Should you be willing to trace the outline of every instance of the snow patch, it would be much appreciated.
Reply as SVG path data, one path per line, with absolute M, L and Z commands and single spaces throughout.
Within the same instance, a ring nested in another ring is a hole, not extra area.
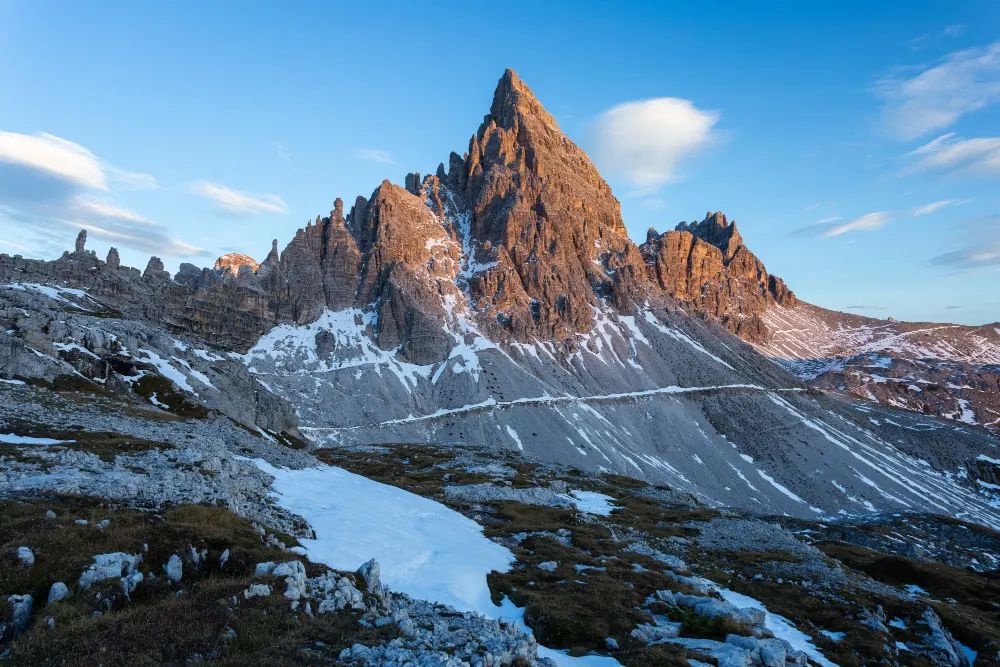
M 810 659 L 823 667 L 838 667 L 836 664 L 825 658 L 812 642 L 810 637 L 797 629 L 785 618 L 769 612 L 763 604 L 753 598 L 719 586 L 715 586 L 716 589 L 726 601 L 741 609 L 748 608 L 753 608 L 765 611 L 765 626 L 776 638 L 786 640 L 794 649 L 804 652 Z
M 40 438 L 25 436 L 21 436 L 13 434 L 6 434 L 0 433 L 0 443 L 20 445 L 54 445 L 74 442 L 76 441 L 67 441 L 44 438 Z
M 614 498 L 600 493 L 581 490 L 575 490 L 570 492 L 570 496 L 572 496 L 574 505 L 582 512 L 603 516 L 609 516 L 617 506 L 613 504 Z

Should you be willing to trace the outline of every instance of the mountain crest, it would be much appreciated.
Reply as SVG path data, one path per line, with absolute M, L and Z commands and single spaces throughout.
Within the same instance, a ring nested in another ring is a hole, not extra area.
M 736 227 L 735 220 L 731 224 L 724 213 L 718 212 L 713 213 L 709 211 L 701 222 L 681 222 L 676 226 L 675 231 L 688 232 L 720 249 L 723 253 L 724 260 L 728 263 L 743 244 L 742 238 Z
M 509 130 L 517 129 L 517 125 L 536 120 L 548 126 L 556 132 L 560 132 L 554 117 L 549 114 L 531 90 L 520 78 L 514 70 L 508 68 L 500 79 L 495 90 L 490 113 L 484 120 L 484 124 L 488 124 L 491 119 L 499 127 Z

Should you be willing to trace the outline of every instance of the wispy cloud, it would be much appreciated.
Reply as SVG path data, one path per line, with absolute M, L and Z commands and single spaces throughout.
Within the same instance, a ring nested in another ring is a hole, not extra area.
M 933 131 L 951 127 L 962 115 L 984 108 L 1000 101 L 1000 41 L 987 46 L 968 49 L 951 53 L 935 66 L 922 68 L 914 75 L 912 69 L 877 81 L 876 94 L 883 100 L 882 121 L 888 133 L 902 139 L 915 139 Z
M 1000 137 L 984 137 L 968 139 L 958 138 L 955 133 L 947 133 L 906 154 L 903 158 L 913 158 L 913 162 L 903 170 L 903 174 L 924 171 L 946 171 L 965 172 L 975 174 L 1000 174 Z
M 109 181 L 137 189 L 150 189 L 158 187 L 155 177 L 148 174 L 131 172 L 117 168 L 103 161 L 83 146 L 47 133 L 30 135 L 0 131 L 0 162 L 8 166 L 36 171 L 36 176 L 44 176 L 79 187 L 95 190 L 108 190 Z
M 666 201 L 661 198 L 655 197 L 646 197 L 641 199 L 637 202 L 639 207 L 649 210 L 657 211 L 662 210 L 666 207 Z
M 98 237 L 115 244 L 124 245 L 136 250 L 156 255 L 178 257 L 209 256 L 208 251 L 171 237 L 162 225 L 148 221 L 144 224 L 135 225 L 121 219 L 108 218 L 101 222 L 89 222 L 78 220 L 63 220 L 57 221 L 63 226 L 74 230 L 80 228 L 84 229 Z
M 802 211 L 804 212 L 808 212 L 819 209 L 822 205 L 818 203 L 814 203 L 803 207 Z
M 0 240 L 0 245 L 2 245 L 26 252 L 30 252 L 28 248 L 24 246 L 12 242 L 4 241 Z
M 841 220 L 839 216 L 829 216 L 800 228 L 791 231 L 787 236 L 796 237 L 818 237 L 823 235 L 830 225 Z
M 158 186 L 155 178 L 147 174 L 132 172 L 112 166 L 81 145 L 46 133 L 29 135 L 0 131 L 0 217 L 17 223 L 16 229 L 24 230 L 30 241 L 19 238 L 22 244 L 2 243 L 34 256 L 41 256 L 40 250 L 49 251 L 56 242 L 82 228 L 86 229 L 96 236 L 125 247 L 167 256 L 188 256 L 202 253 L 201 249 L 173 238 L 165 227 L 133 211 L 118 206 L 111 198 L 115 189 L 148 189 Z
M 0 162 L 24 169 L 32 170 L 55 180 L 62 181 L 74 186 L 97 190 L 107 190 L 107 179 L 96 156 L 88 150 L 78 144 L 44 133 L 29 135 L 6 132 L 0 132 Z
M 92 198 L 84 196 L 78 196 L 70 203 L 79 210 L 90 213 L 102 218 L 107 218 L 137 223 L 150 223 L 151 221 L 144 217 L 130 210 L 119 207 L 105 200 Z
M 955 38 L 960 36 L 965 33 L 966 26 L 962 24 L 953 24 L 936 33 L 925 33 L 904 43 L 913 51 L 918 51 L 931 45 L 939 42 L 943 39 Z
M 105 165 L 104 170 L 109 179 L 116 183 L 124 186 L 128 189 L 135 190 L 150 190 L 159 189 L 160 185 L 155 177 L 149 174 L 125 171 L 117 168 Z
M 873 231 L 881 228 L 891 219 L 891 215 L 886 212 L 876 212 L 864 215 L 826 230 L 823 234 L 824 237 L 833 237 L 854 231 Z
M 621 175 L 644 192 L 649 193 L 678 178 L 680 165 L 683 161 L 700 153 L 721 139 L 715 127 L 720 118 L 719 112 L 699 110 L 690 100 L 665 97 L 619 104 L 602 113 L 594 124 L 595 161 L 607 173 Z
M 933 257 L 930 261 L 931 265 L 956 271 L 962 271 L 983 268 L 1000 267 L 1000 214 L 966 221 L 961 224 L 962 232 L 954 236 L 960 240 L 955 250 Z
M 290 164 L 293 163 L 292 157 L 285 147 L 282 142 L 275 142 L 274 147 L 277 155 L 279 159 Z
M 368 148 L 356 149 L 356 156 L 367 161 L 385 164 L 395 164 L 396 160 L 394 154 L 384 150 Z
M 851 310 L 876 311 L 881 311 L 888 310 L 888 307 L 880 305 L 850 305 L 845 308 Z
M 917 216 L 923 216 L 928 215 L 946 207 L 954 205 L 959 206 L 969 203 L 973 200 L 965 199 L 963 200 L 950 199 L 932 202 L 912 209 L 912 215 Z
M 260 194 L 236 190 L 220 184 L 206 181 L 200 181 L 189 185 L 189 191 L 193 194 L 203 197 L 213 201 L 217 210 L 230 215 L 256 215 L 262 213 L 273 213 L 282 214 L 288 212 L 288 206 L 281 197 L 271 194 Z

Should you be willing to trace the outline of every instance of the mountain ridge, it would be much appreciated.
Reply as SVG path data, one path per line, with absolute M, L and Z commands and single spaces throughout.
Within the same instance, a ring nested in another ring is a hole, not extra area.
M 976 457 L 990 455 L 996 445 L 987 434 L 918 415 L 881 417 L 885 407 L 859 404 L 835 392 L 822 395 L 757 351 L 766 339 L 768 314 L 804 307 L 745 245 L 737 228 L 720 213 L 649 238 L 641 247 L 625 236 L 617 200 L 585 154 L 563 135 L 527 87 L 511 72 L 500 79 L 490 112 L 470 141 L 470 151 L 429 176 L 408 175 L 403 188 L 386 180 L 345 212 L 344 202 L 302 227 L 281 251 L 276 241 L 257 269 L 203 269 L 185 264 L 173 279 L 154 256 L 142 272 L 87 252 L 85 234 L 74 249 L 51 263 L 0 255 L 0 290 L 8 301 L 3 370 L 55 383 L 66 374 L 145 398 L 153 389 L 133 379 L 149 372 L 167 381 L 149 399 L 190 412 L 200 406 L 267 433 L 304 434 L 315 446 L 332 447 L 397 442 L 458 444 L 471 441 L 590 470 L 607 470 L 670 485 L 710 503 L 802 516 L 830 515 L 866 508 L 934 508 L 1000 526 L 983 483 L 996 484 L 996 473 Z M 810 482 L 816 475 L 839 480 L 832 488 Z M 30 306 L 45 314 L 34 319 L 18 314 Z M 914 458 L 936 462 L 928 471 L 913 464 Z

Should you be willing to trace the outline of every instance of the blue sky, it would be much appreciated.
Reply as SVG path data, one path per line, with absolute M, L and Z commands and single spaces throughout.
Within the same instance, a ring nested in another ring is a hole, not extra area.
M 570 137 L 590 153 L 618 196 L 633 239 L 721 209 L 737 222 L 750 247 L 804 299 L 822 306 L 875 316 L 978 324 L 1000 320 L 1000 0 L 949 2 L 629 3 L 381 3 L 375 11 L 363 3 L 299 2 L 291 12 L 275 2 L 0 2 L 0 251 L 49 258 L 69 247 L 81 223 L 91 228 L 90 247 L 102 253 L 115 244 L 125 262 L 141 268 L 155 252 L 174 270 L 182 260 L 208 266 L 217 255 L 236 250 L 262 259 L 274 237 L 283 246 L 306 220 L 328 213 L 335 197 L 367 196 L 385 178 L 401 183 L 407 171 L 430 172 L 454 150 L 461 154 L 489 106 L 493 89 L 506 66 L 517 70 Z

